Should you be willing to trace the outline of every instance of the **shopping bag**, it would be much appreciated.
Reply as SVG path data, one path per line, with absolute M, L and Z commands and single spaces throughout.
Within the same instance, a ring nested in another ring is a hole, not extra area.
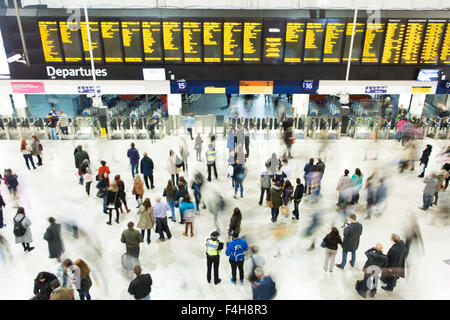
M 283 205 L 281 208 L 281 214 L 286 215 L 284 216 L 289 216 L 289 210 L 288 206 Z

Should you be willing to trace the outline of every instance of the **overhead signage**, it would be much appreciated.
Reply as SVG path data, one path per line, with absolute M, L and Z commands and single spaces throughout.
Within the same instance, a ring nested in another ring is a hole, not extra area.
M 272 94 L 273 92 L 273 81 L 240 81 L 239 84 L 239 93 L 244 94 Z
M 12 90 L 13 93 L 24 94 L 32 94 L 45 93 L 45 90 L 44 83 L 40 82 L 11 82 L 11 86 Z
M 431 93 L 431 86 L 423 87 L 417 87 L 413 86 L 411 89 L 411 93 L 423 93 L 427 94 Z
M 78 86 L 78 93 L 83 94 L 97 93 L 101 93 L 101 89 L 100 86 L 96 86 L 96 89 L 95 86 Z
M 443 80 L 439 81 L 436 90 L 436 94 L 450 94 L 450 80 Z
M 365 89 L 365 93 L 387 93 L 387 86 L 366 86 Z

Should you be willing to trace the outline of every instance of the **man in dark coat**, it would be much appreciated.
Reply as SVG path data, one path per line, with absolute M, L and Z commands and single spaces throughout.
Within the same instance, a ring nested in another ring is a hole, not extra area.
M 427 144 L 426 148 L 423 152 L 421 158 L 419 159 L 420 161 L 419 168 L 423 163 L 424 167 L 424 168 L 420 175 L 418 177 L 424 178 L 425 170 L 428 164 L 429 158 L 432 150 L 432 146 L 428 144 Z
M 154 165 L 152 159 L 148 157 L 147 153 L 143 153 L 144 157 L 141 160 L 141 174 L 143 174 L 145 183 L 147 189 L 150 189 L 148 181 L 150 177 L 150 181 L 151 189 L 155 188 L 154 187 L 154 183 L 153 174 Z
M 129 158 L 131 167 L 132 175 L 133 179 L 136 173 L 137 174 L 138 174 L 138 170 L 139 160 L 140 158 L 138 150 L 135 148 L 135 144 L 133 143 L 131 143 L 131 147 L 127 152 L 127 157 Z
M 388 257 L 382 252 L 383 246 L 378 242 L 375 247 L 368 249 L 365 253 L 367 260 L 363 268 L 364 276 L 362 282 L 357 281 L 357 288 L 358 294 L 365 298 L 367 290 L 370 289 L 370 296 L 373 297 L 375 296 L 377 289 L 377 277 L 379 277 L 381 273 L 381 268 L 385 267 Z M 372 276 L 373 274 L 373 278 L 371 280 L 367 280 Z
M 276 285 L 270 276 L 265 276 L 262 268 L 258 266 L 255 270 L 255 273 L 257 280 L 252 282 L 251 286 L 253 295 L 253 300 L 272 300 L 276 295 Z
M 61 235 L 61 225 L 56 223 L 55 219 L 51 216 L 48 220 L 50 224 L 46 231 L 44 235 L 44 239 L 48 242 L 49 254 L 50 259 L 56 258 L 58 262 L 62 262 L 60 257 L 65 250 Z
M 82 150 L 82 146 L 80 145 L 78 145 L 74 152 L 75 164 L 76 169 L 80 170 L 79 171 L 80 178 L 79 183 L 82 184 L 83 184 L 83 180 L 80 168 L 84 160 L 86 159 L 90 161 L 88 153 L 86 151 Z
M 358 249 L 361 233 L 362 235 L 362 225 L 356 221 L 356 214 L 350 214 L 349 217 L 350 222 L 344 230 L 344 238 L 342 246 L 343 251 L 342 260 L 341 264 L 335 264 L 339 268 L 344 269 L 347 261 L 347 256 L 348 252 L 352 252 L 352 257 L 350 263 L 353 268 L 355 266 L 356 258 L 356 250 Z
M 142 271 L 140 266 L 135 266 L 134 271 L 137 277 L 133 280 L 131 282 L 128 289 L 129 294 L 133 295 L 136 300 L 150 300 L 150 295 L 152 283 L 152 279 L 150 274 L 141 274 Z
M 381 288 L 388 291 L 393 291 L 394 288 L 399 277 L 405 278 L 405 274 L 404 270 L 405 268 L 406 252 L 406 248 L 405 244 L 398 235 L 392 234 L 391 238 L 394 243 L 390 249 L 387 254 L 388 260 L 386 268 L 383 271 L 382 277 L 382 281 L 386 283 L 386 285 Z
M 45 297 L 46 300 L 49 300 L 51 294 L 53 290 L 52 291 L 51 285 L 50 285 L 53 280 L 57 280 L 57 278 L 54 274 L 47 272 L 40 272 L 34 281 L 34 288 L 33 293 L 36 295 L 42 295 L 40 296 Z

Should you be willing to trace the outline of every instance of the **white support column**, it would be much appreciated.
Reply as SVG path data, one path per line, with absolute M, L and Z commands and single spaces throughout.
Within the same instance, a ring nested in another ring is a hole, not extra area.
M 169 115 L 181 115 L 182 113 L 182 98 L 181 94 L 167 94 L 167 98 L 168 112 Z
M 299 116 L 307 115 L 308 113 L 309 99 L 309 94 L 293 94 L 292 101 L 292 112 L 294 117 Z
M 404 93 L 406 94 L 400 94 L 399 97 L 398 108 L 400 109 L 402 105 L 404 109 L 407 110 L 409 109 L 411 101 L 411 94 Z
M 14 105 L 15 108 L 17 113 L 17 117 L 26 117 L 26 109 L 28 105 L 27 102 L 25 95 L 26 94 L 13 94 L 12 97 L 13 97 Z
M 3 116 L 9 117 L 13 115 L 13 110 L 9 94 L 2 93 L 1 95 L 0 93 L 0 115 Z
M 426 96 L 426 94 L 413 94 L 412 97 L 410 111 L 410 115 L 413 116 L 420 117 L 422 114 L 423 109 Z

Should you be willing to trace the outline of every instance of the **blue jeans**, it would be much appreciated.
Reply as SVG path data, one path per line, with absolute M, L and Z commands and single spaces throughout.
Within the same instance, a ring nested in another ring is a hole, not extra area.
M 172 216 L 173 221 L 176 221 L 175 213 L 175 209 L 174 205 L 175 201 L 171 201 L 169 202 L 168 203 L 168 204 L 170 208 Z
M 137 163 L 138 164 L 133 164 L 131 163 L 130 162 L 132 175 L 134 178 L 135 174 L 138 174 L 138 168 L 139 164 Z
M 147 231 L 147 242 L 151 241 L 150 240 L 151 233 L 151 229 L 146 229 Z M 144 239 L 145 231 L 143 228 L 141 231 L 142 239 L 143 237 Z
M 29 163 L 30 161 L 34 169 L 36 168 L 33 160 L 32 154 L 31 153 L 29 154 L 23 154 L 23 156 L 25 160 L 27 168 L 30 169 Z
M 243 196 L 243 180 L 241 180 L 235 179 L 234 187 L 235 191 L 235 196 L 236 196 L 239 188 L 240 186 L 240 194 L 242 198 Z
M 272 219 L 276 220 L 279 214 L 279 208 L 271 208 Z
M 343 269 L 345 266 L 347 261 L 347 257 L 348 251 L 343 250 L 342 259 L 342 261 L 340 265 Z M 352 251 L 351 253 L 352 255 L 350 263 L 351 266 L 354 267 L 356 260 L 356 251 Z
M 50 139 L 55 140 L 57 140 L 56 128 L 52 128 L 51 126 L 50 131 Z
M 89 290 L 82 292 L 84 291 L 78 290 L 80 298 L 80 300 L 91 300 L 91 296 L 90 295 Z
M 144 297 L 139 299 L 134 299 L 137 300 L 150 300 L 150 294 L 148 294 L 148 295 Z
M 433 195 L 429 195 L 423 194 L 423 208 L 426 210 L 431 206 L 433 198 Z

